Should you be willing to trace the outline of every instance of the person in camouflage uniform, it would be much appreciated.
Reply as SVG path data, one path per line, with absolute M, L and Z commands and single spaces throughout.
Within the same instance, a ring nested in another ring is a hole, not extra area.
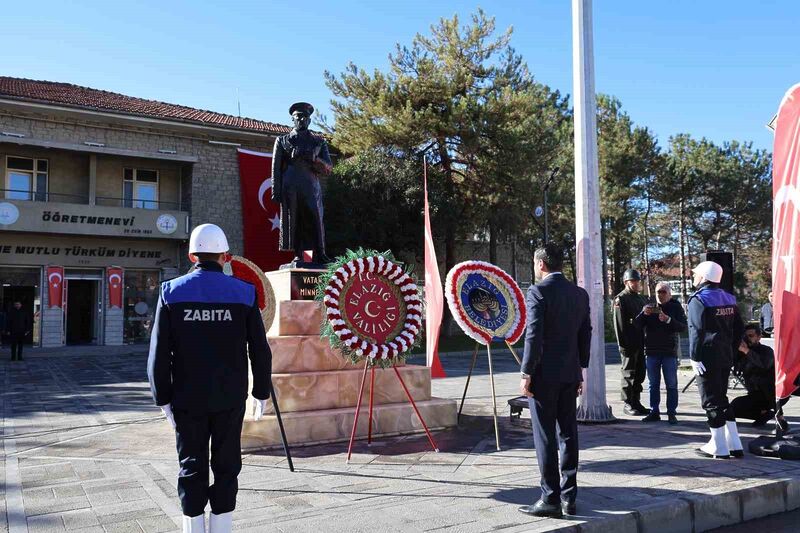
M 625 289 L 616 296 L 613 301 L 613 321 L 621 358 L 621 397 L 624 403 L 623 410 L 625 414 L 636 416 L 644 416 L 650 413 L 640 402 L 640 396 L 643 389 L 642 384 L 646 375 L 646 362 L 643 348 L 644 340 L 643 330 L 633 325 L 633 320 L 647 303 L 646 299 L 639 293 L 641 285 L 641 277 L 638 271 L 629 268 L 624 274 Z

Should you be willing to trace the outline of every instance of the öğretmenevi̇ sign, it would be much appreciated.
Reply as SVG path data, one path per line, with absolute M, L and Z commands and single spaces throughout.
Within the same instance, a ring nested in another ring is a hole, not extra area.
M 452 314 L 464 332 L 478 342 L 485 345 L 493 341 L 506 341 L 512 344 L 519 340 L 524 331 L 526 323 L 526 313 L 524 295 L 515 281 L 503 270 L 489 263 L 478 261 L 467 261 L 455 265 L 448 274 L 445 283 L 445 295 Z
M 327 319 L 321 335 L 329 338 L 332 344 L 341 349 L 355 364 L 365 357 L 383 366 L 389 365 L 398 360 L 402 360 L 415 343 L 422 328 L 422 303 L 417 286 L 409 275 L 397 264 L 384 254 L 360 250 L 338 259 L 321 278 L 317 298 L 324 303 Z

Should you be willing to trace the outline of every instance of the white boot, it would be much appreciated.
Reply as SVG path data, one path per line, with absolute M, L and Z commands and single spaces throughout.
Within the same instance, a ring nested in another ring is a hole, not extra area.
M 696 450 L 697 454 L 703 457 L 709 457 L 713 458 L 726 459 L 730 457 L 730 453 L 726 439 L 726 428 L 725 426 L 718 428 L 710 428 L 711 438 L 706 444 Z
M 743 446 L 739 437 L 736 421 L 727 421 L 725 426 L 726 434 L 726 441 L 731 457 L 740 458 L 744 457 Z
M 183 533 L 205 533 L 205 515 L 201 513 L 201 515 L 194 517 L 183 516 Z
M 233 512 L 227 512 L 219 515 L 212 513 L 210 514 L 209 525 L 209 533 L 231 533 L 232 529 L 232 516 Z

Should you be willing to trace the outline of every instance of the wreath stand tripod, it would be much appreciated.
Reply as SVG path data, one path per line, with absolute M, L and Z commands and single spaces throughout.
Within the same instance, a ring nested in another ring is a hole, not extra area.
M 353 426 L 348 448 L 347 463 L 349 463 L 356 434 L 359 415 L 362 403 L 364 388 L 368 370 L 371 370 L 371 378 L 369 398 L 368 444 L 372 443 L 373 402 L 374 396 L 375 366 L 368 359 L 365 364 L 360 385 Z M 439 450 L 421 414 L 396 365 L 391 365 L 407 397 L 422 425 L 433 450 L 438 453 Z
M 493 419 L 495 432 L 496 448 L 500 452 L 499 426 L 498 428 L 496 394 L 495 389 L 492 360 L 491 347 L 491 342 L 486 344 L 488 360 L 493 410 Z M 476 363 L 478 349 L 480 344 L 476 342 L 464 390 L 458 412 L 458 420 L 460 423 L 460 418 L 473 370 Z M 521 361 L 510 343 L 506 339 L 505 343 L 518 364 L 521 364 Z

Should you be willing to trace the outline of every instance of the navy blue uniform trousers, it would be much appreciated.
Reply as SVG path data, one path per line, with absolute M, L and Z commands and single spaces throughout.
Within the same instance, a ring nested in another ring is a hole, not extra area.
M 177 488 L 184 516 L 194 517 L 203 514 L 206 504 L 210 501 L 212 512 L 217 515 L 233 511 L 236 505 L 236 498 L 238 490 L 238 475 L 241 469 L 241 433 L 245 409 L 245 404 L 240 407 L 223 411 L 208 413 L 194 413 L 189 411 L 174 409 L 174 415 L 176 426 L 176 441 L 180 467 Z M 209 487 L 209 439 L 211 453 L 210 464 L 214 477 L 214 484 Z
M 529 399 L 533 434 L 538 463 L 541 474 L 541 498 L 545 503 L 560 504 L 559 500 L 575 502 L 577 491 L 578 447 L 578 435 L 576 415 L 576 394 L 578 383 L 561 383 L 535 379 L 532 387 L 534 398 Z

